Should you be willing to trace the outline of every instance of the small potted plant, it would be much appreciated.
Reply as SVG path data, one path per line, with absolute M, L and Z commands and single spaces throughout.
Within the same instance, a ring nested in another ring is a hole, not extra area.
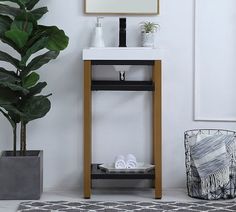
M 142 42 L 142 46 L 145 47 L 154 47 L 155 33 L 159 27 L 159 24 L 152 22 L 147 21 L 145 22 L 141 22 L 141 30 Z
M 64 31 L 59 29 L 55 26 L 46 26 L 38 24 L 38 20 L 48 11 L 46 6 L 34 9 L 39 0 L 8 0 L 9 4 L 0 4 L 0 40 L 16 51 L 12 55 L 7 52 L 0 51 L 0 60 L 12 65 L 12 69 L 9 70 L 5 67 L 0 67 L 0 112 L 9 122 L 12 127 L 13 133 L 13 151 L 3 151 L 0 157 L 0 199 L 39 199 L 42 192 L 43 180 L 43 152 L 39 150 L 28 151 L 26 143 L 26 126 L 33 120 L 44 117 L 50 110 L 51 104 L 48 97 L 52 94 L 44 95 L 40 92 L 46 87 L 47 83 L 39 81 L 40 77 L 37 71 L 51 60 L 56 59 L 60 52 L 66 48 L 68 44 L 69 38 L 65 35 Z M 20 148 L 17 152 L 17 132 L 20 132 Z M 16 130 L 20 124 L 20 131 Z

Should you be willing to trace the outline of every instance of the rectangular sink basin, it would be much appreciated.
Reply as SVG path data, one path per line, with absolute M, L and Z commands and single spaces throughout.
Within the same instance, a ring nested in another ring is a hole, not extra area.
M 101 48 L 91 47 L 89 49 L 105 50 L 150 50 L 155 48 L 149 47 L 105 47 Z
M 161 58 L 160 50 L 149 47 L 105 47 L 103 48 L 92 48 L 84 49 L 83 52 L 83 60 L 157 60 Z

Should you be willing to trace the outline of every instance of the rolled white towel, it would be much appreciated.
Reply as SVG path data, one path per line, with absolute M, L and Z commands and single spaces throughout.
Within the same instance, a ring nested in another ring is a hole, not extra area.
M 132 169 L 137 167 L 137 162 L 136 157 L 132 154 L 128 154 L 126 157 L 126 161 L 125 159 L 126 164 L 126 168 L 128 169 Z
M 126 168 L 126 164 L 125 157 L 123 155 L 119 155 L 117 156 L 116 156 L 114 164 L 115 164 L 115 168 L 118 169 L 125 169 Z

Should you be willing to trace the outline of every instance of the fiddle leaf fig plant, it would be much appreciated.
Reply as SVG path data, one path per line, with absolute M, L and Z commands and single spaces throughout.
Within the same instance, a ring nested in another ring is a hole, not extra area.
M 40 76 L 37 70 L 52 60 L 57 58 L 60 52 L 66 48 L 68 44 L 69 38 L 65 35 L 64 31 L 55 26 L 48 26 L 40 25 L 39 22 L 40 18 L 48 12 L 47 7 L 43 7 L 35 8 L 37 4 L 40 0 L 0 0 L 0 41 L 14 49 L 17 53 L 13 55 L 0 50 L 0 60 L 10 64 L 13 68 L 9 70 L 4 67 L 0 67 L 0 113 L 8 120 L 12 127 L 13 131 L 13 152 L 16 156 L 17 148 L 17 128 L 20 124 L 20 151 L 21 155 L 26 155 L 26 127 L 29 122 L 44 117 L 50 110 L 51 104 L 48 98 L 51 94 L 47 95 L 42 95 L 41 92 L 46 86 L 47 82 L 40 82 Z M 38 56 L 34 56 L 36 52 Z

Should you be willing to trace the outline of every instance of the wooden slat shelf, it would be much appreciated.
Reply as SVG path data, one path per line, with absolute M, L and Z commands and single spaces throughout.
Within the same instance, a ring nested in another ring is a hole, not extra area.
M 91 89 L 94 91 L 102 90 L 117 91 L 153 91 L 154 89 L 154 85 L 152 81 L 97 81 L 93 80 L 91 85 Z
M 144 173 L 142 172 L 132 172 L 126 173 L 128 172 L 110 173 L 100 169 L 99 166 L 99 164 L 92 164 L 91 167 L 91 178 L 94 179 L 155 179 L 155 176 L 154 169 L 153 169 L 149 171 Z

